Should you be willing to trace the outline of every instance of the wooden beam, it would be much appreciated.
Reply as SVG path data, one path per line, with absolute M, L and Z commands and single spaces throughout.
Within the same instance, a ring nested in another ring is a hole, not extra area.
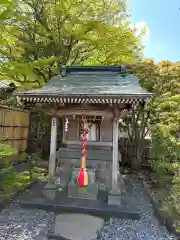
M 103 116 L 108 118 L 112 118 L 114 115 L 115 114 L 120 114 L 120 115 L 124 113 L 124 110 L 125 104 L 116 104 L 112 106 L 111 106 L 108 104 L 72 104 L 67 104 L 62 106 L 62 104 L 36 104 L 36 107 L 32 108 L 31 111 L 34 112 L 39 112 L 39 111 L 47 114 L 51 116 L 58 116 L 75 115 L 97 116 Z
M 79 116 L 99 116 L 103 117 L 104 115 L 104 117 L 113 118 L 113 113 L 109 111 L 103 110 L 95 110 L 79 109 L 62 109 L 57 111 L 57 116 L 70 116 L 74 115 Z
M 58 119 L 53 117 L 52 119 L 51 128 L 51 134 L 50 149 L 49 166 L 49 172 L 48 179 L 49 183 L 52 183 L 52 179 L 54 175 L 55 171 L 56 163 L 56 153 L 57 137 L 57 123 Z
M 117 191 L 118 189 L 118 177 L 119 171 L 118 154 L 118 136 L 119 130 L 118 128 L 119 122 L 117 118 L 114 118 L 113 123 L 113 155 L 112 172 L 112 191 Z

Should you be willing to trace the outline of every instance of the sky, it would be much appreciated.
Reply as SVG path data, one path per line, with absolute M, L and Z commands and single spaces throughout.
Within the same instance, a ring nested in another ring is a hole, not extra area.
M 180 61 L 180 0 L 128 0 L 128 9 L 131 16 L 132 22 L 141 26 L 146 24 L 147 30 L 147 34 L 143 41 L 145 47 L 144 52 L 144 56 L 148 58 L 154 58 L 155 61 L 165 60 L 176 61 Z

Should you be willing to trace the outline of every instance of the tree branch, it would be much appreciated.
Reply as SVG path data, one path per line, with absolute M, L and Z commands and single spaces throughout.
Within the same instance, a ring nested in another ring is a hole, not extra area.
M 47 83 L 49 79 L 48 80 L 46 76 L 40 69 L 36 68 L 33 68 L 33 72 L 36 74 L 37 74 L 43 78 L 45 82 L 46 83 Z

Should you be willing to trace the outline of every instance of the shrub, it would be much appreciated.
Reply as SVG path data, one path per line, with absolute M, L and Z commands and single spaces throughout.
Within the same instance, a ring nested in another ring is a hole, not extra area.
M 40 167 L 42 160 L 42 158 L 41 158 L 39 153 L 32 153 L 34 154 L 27 155 L 27 158 L 29 167 L 29 171 L 30 179 L 33 179 L 33 177 L 37 178 L 36 177 L 44 176 L 44 174 L 46 171 L 46 170 Z
M 18 153 L 17 152 L 11 145 L 5 144 L 0 142 L 0 160 L 4 159 L 5 157 L 9 157 L 14 155 Z
M 172 222 L 177 232 L 180 232 L 180 144 L 179 139 L 177 139 L 173 133 L 169 133 L 165 134 L 161 131 L 157 131 L 153 139 L 153 147 L 154 159 L 152 163 L 152 167 L 155 172 L 156 177 L 158 186 L 158 190 L 156 194 L 161 198 L 160 200 L 161 204 L 160 208 L 165 214 Z M 166 193 L 163 196 L 163 190 Z
M 178 166 L 177 165 L 175 172 L 172 182 L 171 190 L 169 196 L 167 196 L 164 200 L 163 209 L 166 213 L 167 212 L 173 223 L 173 225 L 177 232 L 180 232 L 180 167 Z

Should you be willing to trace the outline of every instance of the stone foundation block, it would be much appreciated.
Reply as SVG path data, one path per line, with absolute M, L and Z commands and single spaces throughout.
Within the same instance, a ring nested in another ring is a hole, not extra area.
M 89 185 L 86 187 L 81 187 L 76 184 L 69 184 L 68 187 L 68 197 L 75 198 L 89 199 L 96 200 L 98 196 L 98 184 L 96 183 Z
M 111 190 L 108 195 L 108 204 L 111 205 L 116 205 L 120 206 L 122 202 L 122 198 L 121 191 L 119 190 Z
M 48 186 L 49 184 L 46 186 L 45 187 L 42 193 L 44 197 L 48 198 L 49 199 L 54 200 L 56 193 L 56 186 Z

